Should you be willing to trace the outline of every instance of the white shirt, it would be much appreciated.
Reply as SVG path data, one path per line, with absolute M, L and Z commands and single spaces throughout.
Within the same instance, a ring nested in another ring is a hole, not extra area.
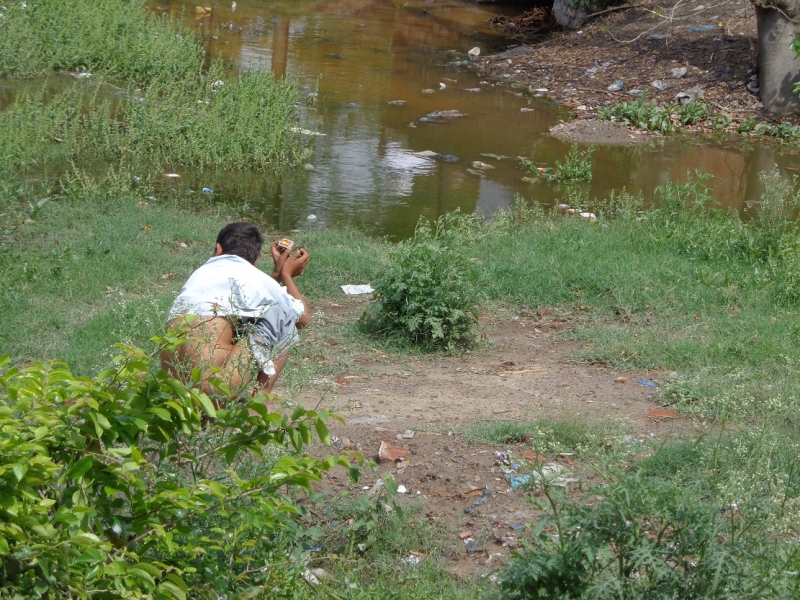
M 224 254 L 210 258 L 204 265 L 193 272 L 182 288 L 169 313 L 170 320 L 182 314 L 194 314 L 200 316 L 232 316 L 262 318 L 271 305 L 279 305 L 286 311 L 293 311 L 299 318 L 304 312 L 303 302 L 290 296 L 285 288 L 268 275 L 244 259 L 235 255 Z

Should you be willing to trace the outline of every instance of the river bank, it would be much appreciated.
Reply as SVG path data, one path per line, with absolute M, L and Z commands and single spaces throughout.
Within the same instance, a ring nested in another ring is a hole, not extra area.
M 686 130 L 704 133 L 750 133 L 756 123 L 772 125 L 799 123 L 796 116 L 776 118 L 766 112 L 758 97 L 756 21 L 753 6 L 747 2 L 727 2 L 704 5 L 698 1 L 686 3 L 671 1 L 666 3 L 644 2 L 589 18 L 578 29 L 555 31 L 542 40 L 514 47 L 504 52 L 475 61 L 474 68 L 482 77 L 527 91 L 535 96 L 551 99 L 569 110 L 571 119 L 595 119 L 603 109 L 644 97 L 661 105 L 678 103 L 682 95 L 702 99 L 712 110 L 709 117 L 689 126 Z M 575 141 L 605 143 L 603 130 L 595 140 L 585 131 L 572 137 Z M 519 38 L 525 29 L 506 25 L 505 30 Z M 631 139 L 627 132 L 618 134 L 617 144 Z

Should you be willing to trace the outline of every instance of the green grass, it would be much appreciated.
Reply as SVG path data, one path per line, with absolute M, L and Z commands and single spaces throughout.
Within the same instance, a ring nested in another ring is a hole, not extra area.
M 219 67 L 215 66 L 208 72 L 188 71 L 182 80 L 152 83 L 141 91 L 120 96 L 109 95 L 105 87 L 89 82 L 78 82 L 53 95 L 20 96 L 0 116 L 0 157 L 5 165 L 20 173 L 62 174 L 71 162 L 95 172 L 102 171 L 102 164 L 121 163 L 152 175 L 160 175 L 160 169 L 186 167 L 228 169 L 275 169 L 304 160 L 306 153 L 297 133 L 291 130 L 298 124 L 296 85 L 290 80 L 275 81 L 269 71 L 255 71 L 224 77 Z
M 530 422 L 479 421 L 471 425 L 462 434 L 467 441 L 492 445 L 525 444 L 550 458 L 557 453 L 574 453 L 583 458 L 588 458 L 626 449 L 630 445 L 624 439 L 626 432 L 624 423 L 609 421 L 592 421 L 569 418 L 561 419 L 541 419 Z
M 200 39 L 177 21 L 148 10 L 146 0 L 74 0 L 67 2 L 56 0 L 33 0 L 26 2 L 14 0 L 7 3 L 0 24 L 0 75 L 7 77 L 29 77 L 54 71 L 87 72 L 125 85 L 129 82 L 140 84 L 184 78 L 187 69 L 195 73 L 203 62 L 203 48 Z
M 315 509 L 322 512 L 322 519 L 315 517 L 308 523 L 309 530 L 315 534 L 313 543 L 323 547 L 320 556 L 311 564 L 325 569 L 331 575 L 324 583 L 332 591 L 353 599 L 394 599 L 433 598 L 445 600 L 482 598 L 488 583 L 461 581 L 451 576 L 444 568 L 443 555 L 449 551 L 452 545 L 443 526 L 427 517 L 423 505 L 413 501 L 394 503 L 392 511 L 388 512 L 361 493 L 356 496 L 344 496 L 317 502 Z M 368 546 L 362 552 L 356 545 L 367 540 L 365 522 L 374 524 Z

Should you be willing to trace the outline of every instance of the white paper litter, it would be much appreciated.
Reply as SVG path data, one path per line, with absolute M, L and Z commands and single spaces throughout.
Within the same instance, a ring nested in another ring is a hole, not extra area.
M 368 284 L 364 284 L 362 285 L 344 285 L 340 286 L 343 291 L 346 295 L 357 295 L 373 293 L 374 289 Z

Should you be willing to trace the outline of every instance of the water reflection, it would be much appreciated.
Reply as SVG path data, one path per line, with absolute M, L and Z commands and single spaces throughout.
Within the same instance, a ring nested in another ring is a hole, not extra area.
M 544 134 L 559 119 L 559 109 L 513 88 L 488 85 L 460 65 L 469 49 L 478 45 L 484 53 L 502 50 L 508 42 L 486 22 L 495 13 L 517 11 L 453 0 L 411 0 L 401 5 L 380 0 L 264 1 L 241 0 L 233 11 L 230 2 L 211 2 L 212 13 L 196 14 L 194 2 L 178 1 L 160 4 L 206 36 L 209 54 L 244 68 L 269 68 L 278 76 L 295 77 L 306 95 L 317 99 L 304 113 L 304 127 L 327 134 L 308 140 L 313 149 L 312 168 L 263 187 L 256 175 L 196 174 L 198 187 L 212 179 L 219 195 L 249 202 L 253 209 L 283 228 L 293 228 L 312 212 L 323 222 L 341 221 L 379 226 L 379 232 L 395 237 L 409 236 L 420 214 L 431 218 L 457 207 L 464 211 L 480 210 L 485 216 L 510 204 L 516 194 L 556 203 L 563 191 L 546 183 L 527 184 L 520 179 L 527 175 L 517 156 L 529 157 L 536 165 L 552 166 L 568 152 L 569 146 Z M 646 147 L 600 148 L 594 154 L 594 175 L 589 194 L 602 197 L 614 188 L 643 193 L 649 202 L 654 188 L 667 182 L 685 180 L 687 170 L 698 169 L 714 174 L 709 184 L 722 204 L 738 208 L 761 194 L 757 173 L 778 164 L 786 171 L 800 167 L 796 156 L 780 149 L 744 147 L 735 142 L 719 144 L 695 138 L 665 139 Z M 433 111 L 456 110 L 469 116 L 438 123 L 423 123 L 418 120 Z M 495 167 L 478 176 L 467 169 L 478 159 Z M 458 157 L 457 163 L 419 156 L 423 150 Z M 488 158 L 486 154 L 503 155 L 506 159 Z

